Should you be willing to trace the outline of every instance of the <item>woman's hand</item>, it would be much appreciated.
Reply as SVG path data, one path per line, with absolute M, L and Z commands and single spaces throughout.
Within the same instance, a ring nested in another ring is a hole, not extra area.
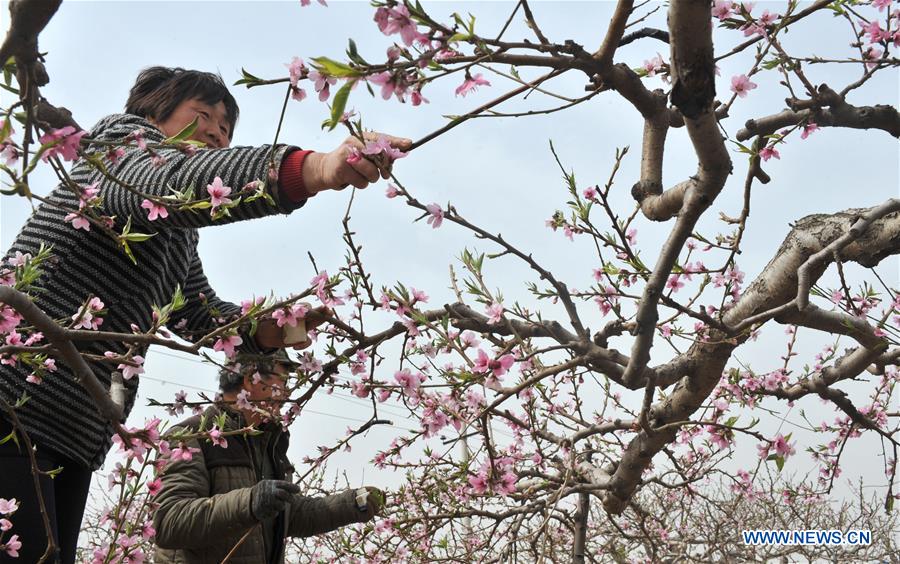
M 377 155 L 385 159 L 384 166 L 380 169 L 366 157 L 358 158 L 359 152 L 366 146 L 353 136 L 346 138 L 337 149 L 327 153 L 311 153 L 305 159 L 302 172 L 304 186 L 310 195 L 329 189 L 340 190 L 350 185 L 362 189 L 373 183 L 378 181 L 379 177 L 386 179 L 390 177 L 392 159 Z M 374 141 L 380 138 L 386 139 L 392 148 L 402 151 L 408 150 L 412 144 L 411 139 L 399 138 L 375 132 L 368 132 L 363 135 L 367 141 Z

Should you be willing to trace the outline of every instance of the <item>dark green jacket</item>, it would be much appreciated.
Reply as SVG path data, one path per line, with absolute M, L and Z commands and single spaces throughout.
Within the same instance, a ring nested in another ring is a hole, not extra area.
M 165 564 L 193 564 L 220 563 L 246 533 L 245 538 L 227 561 L 232 564 L 284 563 L 284 538 L 309 536 L 330 531 L 347 524 L 363 521 L 366 516 L 357 509 L 353 490 L 349 490 L 337 495 L 315 498 L 298 495 L 292 497 L 290 511 L 281 512 L 275 522 L 273 538 L 268 543 L 275 557 L 268 559 L 262 524 L 251 513 L 251 489 L 260 479 L 261 463 L 254 454 L 249 442 L 259 437 L 229 436 L 226 448 L 215 446 L 208 441 L 188 441 L 187 446 L 200 449 L 190 461 L 176 460 L 167 465 L 162 478 L 162 488 L 156 499 L 159 506 L 154 516 L 157 548 L 155 562 Z M 277 479 L 289 479 L 294 471 L 287 458 L 288 433 L 278 428 L 270 430 L 268 453 L 274 466 Z M 180 429 L 197 431 L 201 417 L 195 416 L 174 427 L 170 433 Z M 229 415 L 227 430 L 242 427 L 240 415 L 226 410 Z M 204 414 L 209 423 L 220 413 L 219 408 L 211 406 Z

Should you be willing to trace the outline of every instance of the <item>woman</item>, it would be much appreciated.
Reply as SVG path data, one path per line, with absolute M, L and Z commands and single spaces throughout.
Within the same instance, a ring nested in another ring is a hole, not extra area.
M 54 319 L 71 319 L 76 326 L 119 332 L 146 331 L 152 325 L 152 304 L 168 304 L 178 286 L 187 301 L 167 326 L 187 340 L 209 333 L 222 319 L 236 318 L 241 308 L 218 298 L 207 282 L 197 252 L 198 228 L 294 211 L 318 192 L 352 186 L 363 188 L 379 179 L 379 170 L 371 161 L 356 158 L 363 144 L 351 137 L 332 152 L 318 153 L 287 145 L 229 148 L 239 107 L 218 75 L 176 68 L 151 67 L 141 73 L 131 91 L 124 113 L 103 118 L 86 137 L 85 152 L 103 153 L 109 177 L 81 158 L 68 174 L 79 190 L 60 184 L 26 223 L 7 254 L 6 266 L 16 253 L 36 255 L 42 244 L 53 246 L 51 263 L 39 280 L 34 302 Z M 72 562 L 92 472 L 100 467 L 110 446 L 112 429 L 64 365 L 38 383 L 26 381 L 31 371 L 11 361 L 0 366 L 0 397 L 11 406 L 27 393 L 28 399 L 15 413 L 37 448 L 36 455 L 40 470 L 64 469 L 54 480 L 41 475 L 42 492 L 62 562 Z M 0 499 L 16 498 L 20 509 L 9 518 L 22 545 L 18 562 L 37 561 L 46 546 L 46 534 L 34 490 L 29 457 L 10 440 L 0 446 Z M 87 218 L 85 206 L 113 219 L 119 233 L 130 219 L 133 232 L 156 233 L 152 238 L 132 246 L 136 265 L 96 219 Z M 231 341 L 248 353 L 286 345 L 280 329 L 270 321 L 261 323 L 255 336 L 242 333 Z M 171 196 L 174 191 L 192 190 L 194 200 L 208 197 L 213 208 L 185 211 L 159 207 L 152 197 Z M 127 348 L 116 342 L 91 342 L 79 345 L 81 352 L 102 357 L 108 350 L 121 355 Z M 161 143 L 197 121 L 189 139 L 206 143 L 204 150 Z M 247 188 L 263 188 L 266 196 L 228 208 L 233 195 Z M 114 365 L 90 360 L 94 373 L 108 389 Z M 128 379 L 126 384 L 126 416 L 133 405 L 138 379 Z M 0 413 L 0 440 L 13 430 L 5 413 Z M 386 137 L 394 149 L 408 149 L 410 140 Z

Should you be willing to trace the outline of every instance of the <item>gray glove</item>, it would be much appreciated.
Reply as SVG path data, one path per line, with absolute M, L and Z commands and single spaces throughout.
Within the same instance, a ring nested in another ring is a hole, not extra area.
M 262 480 L 254 486 L 251 491 L 251 511 L 254 517 L 262 521 L 275 516 L 285 508 L 292 495 L 300 492 L 300 488 L 291 482 L 279 480 Z

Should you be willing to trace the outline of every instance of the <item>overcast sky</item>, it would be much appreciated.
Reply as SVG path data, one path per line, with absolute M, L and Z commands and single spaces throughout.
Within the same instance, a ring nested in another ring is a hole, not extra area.
M 293 56 L 342 58 L 349 38 L 354 38 L 365 59 L 380 61 L 391 41 L 377 31 L 368 2 L 338 2 L 301 8 L 299 2 L 81 2 L 66 1 L 40 38 L 52 82 L 42 90 L 51 103 L 68 107 L 86 128 L 107 114 L 121 111 L 131 83 L 142 68 L 157 64 L 218 71 L 229 85 L 239 78 L 241 67 L 265 79 L 286 76 L 285 65 Z M 394 168 L 399 177 L 422 202 L 453 203 L 462 215 L 517 244 L 574 288 L 588 288 L 597 260 L 589 240 L 569 241 L 543 224 L 556 209 L 564 209 L 568 195 L 547 143 L 551 138 L 565 167 L 574 169 L 580 188 L 607 181 L 617 147 L 631 146 L 611 198 L 622 216 L 634 209 L 628 189 L 638 179 L 642 122 L 637 112 L 611 92 L 570 110 L 543 117 L 473 120 L 416 151 Z M 755 187 L 748 230 L 739 264 L 750 282 L 772 256 L 794 220 L 809 214 L 872 206 L 898 194 L 897 141 L 882 132 L 825 129 L 802 142 L 795 135 L 765 167 L 773 182 Z M 344 262 L 340 223 L 351 192 L 321 194 L 293 215 L 202 230 L 200 252 L 208 278 L 221 297 L 234 301 L 272 292 L 280 296 L 305 289 L 314 273 L 306 254 L 314 255 L 320 268 L 333 272 Z M 402 202 L 384 198 L 384 182 L 356 195 L 352 225 L 364 247 L 362 256 L 378 287 L 399 282 L 427 290 L 433 307 L 455 300 L 448 285 L 448 267 L 465 247 L 496 251 L 450 223 L 434 231 Z M 458 78 L 435 82 L 422 92 L 431 102 L 418 108 L 370 97 L 363 89 L 356 89 L 348 105 L 360 113 L 366 127 L 417 139 L 447 123 L 443 116 L 463 113 L 516 86 L 509 80 L 482 70 L 492 85 L 461 99 L 452 95 Z M 134 426 L 160 411 L 144 407 L 146 398 L 170 399 L 176 390 L 214 390 L 216 370 L 182 354 L 156 349 L 149 354 L 138 403 L 128 422 Z M 317 398 L 293 428 L 292 456 L 297 460 L 341 436 L 347 427 L 369 418 L 367 403 L 340 392 Z M 533 10 L 546 35 L 556 42 L 571 38 L 591 51 L 598 47 L 614 2 L 537 2 Z M 242 111 L 233 144 L 254 145 L 271 142 L 285 90 L 279 86 L 252 89 L 232 88 Z M 791 54 L 851 56 L 846 25 L 822 12 L 783 38 Z M 342 132 L 323 133 L 319 127 L 328 110 L 311 95 L 304 103 L 290 102 L 281 137 L 282 141 L 317 150 L 331 150 L 343 140 Z M 732 135 L 746 119 L 779 112 L 788 93 L 777 85 L 777 73 L 754 78 L 760 87 L 735 105 L 725 124 Z M 403 418 L 397 407 L 386 407 L 397 426 L 376 428 L 335 465 L 356 482 L 376 450 L 416 423 Z M 425 2 L 426 9 L 442 22 L 454 11 L 477 14 L 477 31 L 494 36 L 514 5 L 510 2 L 472 3 Z M 506 257 L 485 267 L 489 287 L 501 288 L 508 304 L 518 299 L 534 306 L 523 280 L 535 280 L 522 265 Z M 763 372 L 778 367 L 784 348 L 783 327 L 772 326 L 755 342 L 742 347 L 735 358 Z M 735 171 L 720 198 L 699 225 L 710 236 L 725 228 L 717 219 L 719 212 L 739 215 L 746 158 L 734 152 Z M 663 183 L 673 185 L 696 171 L 696 162 L 683 128 L 669 132 Z M 898 104 L 897 72 L 886 71 L 850 97 L 851 104 Z M 29 213 L 26 201 L 3 197 L 0 238 L 7 249 Z M 639 217 L 636 223 L 642 259 L 651 266 L 671 223 L 653 224 Z M 616 58 L 634 68 L 659 52 L 668 61 L 667 45 L 645 39 L 620 50 Z M 839 87 L 856 78 L 860 69 L 846 65 L 837 70 L 808 67 L 809 78 Z M 727 96 L 730 77 L 749 70 L 751 52 L 720 63 L 719 98 Z M 572 72 L 546 85 L 555 92 L 572 97 L 584 95 L 585 76 Z M 536 92 L 526 100 L 516 99 L 498 109 L 511 112 L 555 107 L 559 101 Z M 809 398 L 787 416 L 797 422 L 797 408 L 830 420 L 831 408 Z M 801 351 L 809 360 L 829 339 L 803 336 Z M 397 480 L 370 467 L 364 477 L 369 484 L 390 485 Z M 45 173 L 32 176 L 32 191 L 46 194 L 53 180 Z M 592 302 L 580 308 L 592 328 L 604 323 Z M 715 39 L 719 54 L 744 38 L 734 33 Z M 518 19 L 505 36 L 510 39 L 533 37 Z M 784 12 L 785 2 L 758 2 L 755 11 Z M 880 270 L 887 280 L 897 280 L 898 268 L 895 258 Z M 664 7 L 645 24 L 664 27 Z M 671 352 L 656 346 L 654 362 L 664 361 Z M 865 475 L 875 483 L 884 479 L 877 467 Z M 379 376 L 386 379 L 397 367 L 387 362 Z M 544 303 L 545 317 L 560 317 L 557 309 Z M 871 454 L 874 443 L 847 454 Z M 537 77 L 540 71 L 522 69 L 523 77 Z M 752 460 L 752 444 L 743 440 L 743 449 Z M 666 86 L 656 77 L 647 81 L 653 88 Z M 616 345 L 625 352 L 630 345 L 624 340 Z

